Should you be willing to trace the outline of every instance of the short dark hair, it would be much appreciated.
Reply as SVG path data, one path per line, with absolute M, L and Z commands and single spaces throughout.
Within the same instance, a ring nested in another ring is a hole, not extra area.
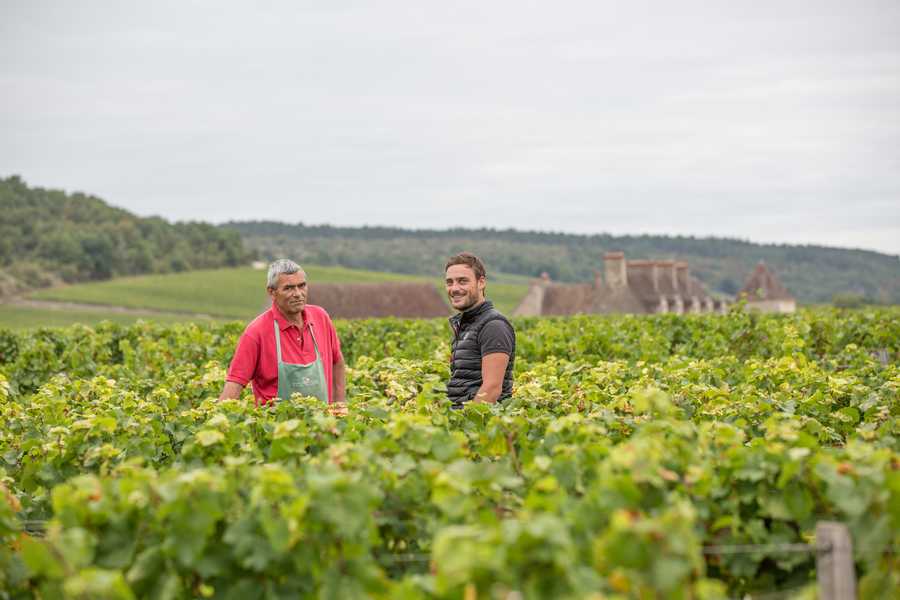
M 476 279 L 479 279 L 486 276 L 486 270 L 482 261 L 476 256 L 469 252 L 462 252 L 449 258 L 445 265 L 445 272 L 450 266 L 457 265 L 466 265 L 473 269 Z

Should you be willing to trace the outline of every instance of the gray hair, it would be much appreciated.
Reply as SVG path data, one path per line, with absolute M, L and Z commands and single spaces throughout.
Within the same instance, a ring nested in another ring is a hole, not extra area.
M 293 261 L 288 259 L 277 259 L 270 264 L 268 268 L 267 279 L 267 288 L 274 289 L 277 287 L 278 279 L 281 274 L 291 275 L 300 272 L 304 272 L 301 266 Z

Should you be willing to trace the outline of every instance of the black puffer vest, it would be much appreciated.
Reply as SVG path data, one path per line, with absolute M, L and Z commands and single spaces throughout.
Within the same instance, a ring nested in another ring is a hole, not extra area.
M 451 349 L 451 377 L 447 387 L 447 395 L 454 405 L 459 406 L 473 398 L 482 384 L 481 362 L 482 358 L 478 336 L 483 326 L 489 322 L 498 319 L 510 323 L 502 314 L 493 308 L 492 302 L 486 301 L 476 308 L 451 317 L 449 321 L 454 334 Z M 513 350 L 505 372 L 500 399 L 508 398 L 512 394 L 513 382 L 512 376 L 515 354 L 515 340 Z

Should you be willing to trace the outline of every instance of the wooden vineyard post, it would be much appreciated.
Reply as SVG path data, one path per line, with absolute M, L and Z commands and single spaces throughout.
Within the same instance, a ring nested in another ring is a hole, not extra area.
M 816 556 L 816 569 L 820 600 L 856 600 L 856 577 L 853 556 L 852 541 L 848 528 L 843 523 L 822 521 L 817 523 L 815 536 L 817 545 L 820 549 Z

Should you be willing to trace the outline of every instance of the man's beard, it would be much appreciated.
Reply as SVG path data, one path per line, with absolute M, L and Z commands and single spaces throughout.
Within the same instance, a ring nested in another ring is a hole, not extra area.
M 478 294 L 477 290 L 472 292 L 466 292 L 464 297 L 465 301 L 462 305 L 454 306 L 455 309 L 461 312 L 463 312 L 467 310 L 476 304 L 478 300 Z

